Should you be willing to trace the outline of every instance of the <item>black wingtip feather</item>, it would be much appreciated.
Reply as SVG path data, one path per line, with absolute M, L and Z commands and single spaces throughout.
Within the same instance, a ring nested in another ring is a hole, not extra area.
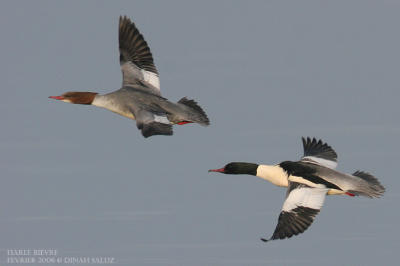
M 148 45 L 143 36 L 139 31 L 133 22 L 126 16 L 120 16 L 119 21 L 119 38 L 120 60 L 121 62 L 130 61 L 142 69 L 158 74 L 158 72 L 155 66 L 152 54 Z
M 306 137 L 302 137 L 302 140 L 304 152 L 304 156 L 313 156 L 337 162 L 337 154 L 333 149 L 333 148 L 326 143 L 325 144 L 322 140 L 318 140 L 314 137 L 311 139 L 310 137 L 304 138 Z
M 319 212 L 319 210 L 301 206 L 299 206 L 289 212 L 282 211 L 278 219 L 278 223 L 276 228 L 270 240 L 282 239 L 289 238 L 295 235 L 302 233 L 308 229 L 313 222 L 315 217 Z

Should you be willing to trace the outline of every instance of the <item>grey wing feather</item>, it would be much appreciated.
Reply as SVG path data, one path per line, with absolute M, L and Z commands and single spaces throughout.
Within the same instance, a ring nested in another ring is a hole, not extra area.
M 121 69 L 123 76 L 123 87 L 139 85 L 146 87 L 151 92 L 157 95 L 160 95 L 160 87 L 158 73 L 153 60 L 152 54 L 144 38 L 130 19 L 124 16 L 125 17 L 120 17 L 119 24 L 119 39 L 120 61 Z

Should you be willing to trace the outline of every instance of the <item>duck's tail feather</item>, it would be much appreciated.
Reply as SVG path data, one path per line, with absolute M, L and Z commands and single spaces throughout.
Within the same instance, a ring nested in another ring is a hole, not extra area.
M 188 98 L 184 97 L 177 102 L 180 104 L 182 104 L 186 106 L 191 108 L 194 112 L 193 111 L 193 115 L 191 118 L 192 122 L 198 123 L 202 125 L 206 126 L 210 124 L 208 117 L 204 111 L 198 104 L 197 102 L 191 99 L 186 99 Z
M 360 178 L 366 182 L 367 183 L 365 186 L 361 186 L 359 190 L 349 190 L 348 192 L 353 194 L 356 195 L 360 195 L 369 197 L 373 198 L 374 197 L 380 197 L 384 194 L 385 190 L 385 189 L 380 183 L 377 179 L 377 178 L 370 174 L 371 173 L 361 171 L 357 171 L 352 174 L 352 175 Z

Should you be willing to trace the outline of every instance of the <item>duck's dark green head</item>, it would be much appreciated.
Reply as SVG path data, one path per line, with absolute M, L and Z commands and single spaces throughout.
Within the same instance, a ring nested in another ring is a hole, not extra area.
M 222 168 L 218 169 L 212 169 L 208 171 L 211 172 L 218 172 L 226 174 L 241 174 L 256 175 L 258 166 L 258 164 L 242 162 L 231 162 L 226 165 Z

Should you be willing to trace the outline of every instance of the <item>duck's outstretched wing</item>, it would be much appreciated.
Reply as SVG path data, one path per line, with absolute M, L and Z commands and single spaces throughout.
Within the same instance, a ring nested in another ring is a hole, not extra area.
M 312 140 L 309 136 L 306 140 L 303 136 L 302 139 L 304 151 L 304 155 L 301 159 L 302 162 L 318 164 L 329 168 L 333 169 L 337 167 L 337 155 L 333 148 L 326 143 L 322 142 L 322 140 L 317 141 L 314 137 Z
M 304 232 L 312 223 L 322 207 L 328 190 L 325 186 L 317 187 L 317 188 L 306 186 L 306 185 L 294 182 L 289 182 L 289 184 L 285 201 L 278 219 L 278 223 L 274 232 L 270 239 L 261 238 L 262 241 L 266 242 L 270 240 L 289 238 Z
M 123 87 L 144 87 L 154 94 L 160 95 L 160 83 L 157 69 L 155 67 L 151 51 L 142 35 L 131 20 L 125 16 L 119 18 L 119 40 L 120 62 L 121 69 L 123 76 Z

